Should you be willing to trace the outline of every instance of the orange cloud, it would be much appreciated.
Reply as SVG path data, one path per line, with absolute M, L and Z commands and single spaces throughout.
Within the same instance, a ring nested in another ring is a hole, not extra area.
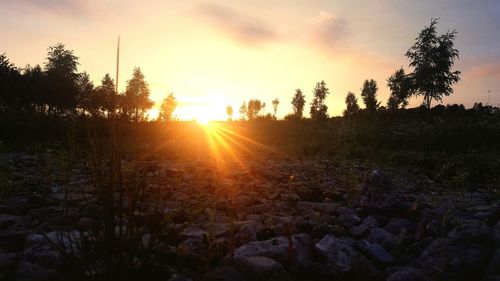
M 267 42 L 276 39 L 278 36 L 274 30 L 265 23 L 248 15 L 228 7 L 216 4 L 202 3 L 197 6 L 197 11 L 207 19 L 221 29 L 228 33 L 232 38 L 241 43 L 253 45 Z

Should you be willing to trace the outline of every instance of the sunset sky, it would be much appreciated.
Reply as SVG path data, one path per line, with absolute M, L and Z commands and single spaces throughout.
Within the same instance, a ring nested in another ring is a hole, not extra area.
M 79 71 L 87 71 L 97 85 L 107 71 L 114 77 L 117 35 L 121 35 L 120 90 L 124 90 L 134 66 L 141 67 L 150 86 L 153 100 L 158 102 L 171 91 L 181 102 L 177 114 L 182 119 L 197 118 L 201 112 L 213 119 L 225 119 L 225 106 L 232 105 L 236 113 L 242 101 L 257 97 L 268 104 L 266 110 L 271 113 L 271 102 L 275 97 L 280 100 L 278 116 L 282 117 L 291 111 L 290 101 L 295 89 L 300 88 L 305 92 L 308 107 L 316 81 L 325 80 L 332 94 L 326 99 L 330 115 L 340 115 L 344 107 L 344 99 L 349 90 L 358 96 L 364 79 L 375 79 L 379 86 L 379 99 L 385 105 L 388 97 L 387 78 L 402 65 L 408 71 L 408 61 L 404 55 L 421 29 L 429 23 L 431 18 L 440 18 L 439 31 L 457 29 L 456 47 L 460 50 L 460 60 L 455 67 L 462 72 L 462 80 L 455 88 L 455 93 L 442 103 L 463 103 L 469 107 L 476 101 L 498 105 L 500 100 L 500 1 L 494 0 L 368 0 L 364 1 L 304 0 L 274 1 L 268 0 L 170 1 L 148 0 L 0 0 L 0 53 L 5 52 L 11 61 L 19 66 L 43 64 L 48 46 L 62 42 L 80 58 Z M 413 99 L 410 105 L 415 107 L 422 101 Z

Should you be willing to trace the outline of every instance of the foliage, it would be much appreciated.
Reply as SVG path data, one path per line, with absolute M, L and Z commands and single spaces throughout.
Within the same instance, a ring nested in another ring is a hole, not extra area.
M 136 122 L 141 121 L 145 118 L 145 111 L 153 106 L 153 102 L 149 98 L 150 92 L 149 87 L 141 70 L 138 66 L 133 70 L 133 74 L 131 79 L 127 81 L 127 85 L 125 95 L 123 96 L 122 103 L 124 115 Z
M 161 104 L 158 119 L 160 121 L 172 121 L 173 119 L 173 114 L 178 105 L 178 102 L 172 92 L 165 98 L 164 98 Z
M 228 117 L 228 121 L 232 121 L 233 119 L 233 107 L 229 105 L 226 108 L 226 113 Z
M 261 110 L 263 110 L 265 107 L 265 103 L 261 101 L 258 99 L 252 99 L 248 101 L 247 109 L 246 110 L 246 114 L 248 118 L 248 120 L 254 120 L 258 118 Z
M 48 82 L 48 96 L 46 97 L 46 101 L 49 105 L 49 113 L 54 110 L 73 110 L 77 104 L 77 80 L 79 76 L 77 72 L 77 67 L 79 64 L 77 55 L 76 57 L 72 50 L 66 50 L 64 44 L 59 43 L 48 48 L 48 53 L 44 67 L 44 71 L 46 72 L 46 78 Z M 52 107 L 53 104 L 56 108 Z
M 459 58 L 459 51 L 454 48 L 454 41 L 457 33 L 455 30 L 438 35 L 436 28 L 438 21 L 437 19 L 431 19 L 430 25 L 421 30 L 414 45 L 407 51 L 406 55 L 410 61 L 410 66 L 414 67 L 414 71 L 411 75 L 413 82 L 413 89 L 417 95 L 422 95 L 424 99 L 423 105 L 430 109 L 432 100 L 441 101 L 443 96 L 447 96 L 453 93 L 452 85 L 460 81 L 460 71 L 452 71 L 455 60 Z
M 303 117 L 303 112 L 305 104 L 305 95 L 303 94 L 301 89 L 296 89 L 291 103 L 293 108 L 293 114 L 296 119 L 302 119 Z
M 412 93 L 412 79 L 410 75 L 406 75 L 403 68 L 397 70 L 393 75 L 389 77 L 387 81 L 387 85 L 391 92 L 390 96 L 387 103 L 388 110 L 395 110 L 399 108 L 405 108 L 408 104 L 408 100 Z
M 247 116 L 247 107 L 246 102 L 243 102 L 239 109 L 239 113 L 240 117 L 241 120 L 245 120 Z
M 325 103 L 326 98 L 329 93 L 329 89 L 326 87 L 326 83 L 322 80 L 322 81 L 317 83 L 314 89 L 313 93 L 314 97 L 312 103 L 311 102 L 310 114 L 312 119 L 318 121 L 323 121 L 327 119 L 328 118 L 328 114 L 327 112 L 328 108 Z
M 376 94 L 378 89 L 376 81 L 372 79 L 368 80 L 365 80 L 363 86 L 361 90 L 361 95 L 366 108 L 369 113 L 371 114 L 375 113 L 380 105 L 381 104 L 377 100 Z
M 358 103 L 358 101 L 354 93 L 350 92 L 348 92 L 348 93 L 345 100 L 346 105 L 346 109 L 344 110 L 343 115 L 346 117 L 351 117 L 355 115 L 359 110 L 360 109 Z
M 278 98 L 276 98 L 272 101 L 273 111 L 273 115 L 274 119 L 277 119 L 277 113 L 279 102 Z

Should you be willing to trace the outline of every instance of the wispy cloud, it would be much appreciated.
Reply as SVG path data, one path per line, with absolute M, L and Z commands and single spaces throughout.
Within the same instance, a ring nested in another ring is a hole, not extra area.
M 348 30 L 348 22 L 343 18 L 334 15 L 334 14 L 324 11 L 320 11 L 319 15 L 309 20 L 312 38 L 316 44 L 323 48 L 332 49 L 338 50 L 346 47 L 349 35 Z
M 470 74 L 474 77 L 478 77 L 478 78 L 494 76 L 500 76 L 500 61 L 492 61 L 494 62 L 490 62 L 481 64 L 474 66 L 470 69 Z
M 232 38 L 241 43 L 249 45 L 255 45 L 268 42 L 278 38 L 278 34 L 266 23 L 229 7 L 216 4 L 206 3 L 202 3 L 197 6 L 197 12 L 219 28 L 228 33 Z
M 89 11 L 87 6 L 86 1 L 78 0 L 3 0 L 6 5 L 7 9 L 15 9 L 23 11 L 31 11 L 42 12 L 48 14 L 53 14 L 61 16 L 81 16 L 87 14 Z

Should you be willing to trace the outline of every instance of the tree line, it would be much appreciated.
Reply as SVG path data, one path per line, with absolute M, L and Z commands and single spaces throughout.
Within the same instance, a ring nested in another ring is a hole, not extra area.
M 115 115 L 131 121 L 139 122 L 148 119 L 148 111 L 154 105 L 151 100 L 149 87 L 144 75 L 139 67 L 134 68 L 132 76 L 127 82 L 125 91 L 119 94 L 114 81 L 108 73 L 101 80 L 100 85 L 94 85 L 86 72 L 78 73 L 79 58 L 61 43 L 49 47 L 44 65 L 28 66 L 20 68 L 11 63 L 5 54 L 0 54 L 0 112 L 15 113 L 28 113 L 61 117 L 72 116 L 106 118 Z M 391 93 L 386 105 L 382 107 L 377 98 L 378 84 L 373 78 L 365 80 L 361 89 L 361 98 L 368 114 L 373 114 L 379 110 L 395 111 L 408 105 L 408 99 L 413 96 L 423 96 L 423 106 L 429 109 L 433 100 L 441 101 L 443 97 L 453 93 L 452 85 L 460 81 L 460 72 L 452 70 L 455 60 L 459 58 L 459 51 L 453 46 L 457 31 L 450 31 L 443 34 L 437 34 L 438 19 L 431 19 L 430 25 L 421 30 L 414 43 L 405 54 L 413 71 L 407 74 L 403 68 L 395 71 L 386 81 Z M 277 119 L 278 99 L 272 101 L 273 113 L 263 114 L 267 104 L 258 99 L 251 99 L 242 103 L 239 109 L 240 118 L 244 120 L 267 119 Z M 329 119 L 326 99 L 330 92 L 324 80 L 315 85 L 309 111 L 311 119 L 321 121 Z M 301 89 L 296 89 L 291 102 L 293 112 L 287 115 L 284 119 L 300 119 L 304 118 L 305 96 Z M 172 120 L 178 101 L 172 93 L 164 98 L 157 120 L 163 121 Z M 346 107 L 343 115 L 350 118 L 361 111 L 356 95 L 349 91 L 345 99 Z M 229 106 L 225 109 L 229 120 L 234 120 L 234 109 Z
M 79 59 L 72 50 L 66 49 L 65 45 L 59 43 L 49 47 L 44 65 L 28 66 L 21 68 L 11 63 L 5 53 L 0 55 L 0 112 L 4 113 L 19 114 L 27 113 L 31 114 L 61 117 L 81 117 L 108 118 L 113 114 L 128 120 L 137 122 L 146 120 L 148 116 L 148 110 L 154 105 L 150 98 L 150 89 L 143 73 L 139 67 L 134 67 L 132 77 L 126 82 L 126 91 L 118 93 L 115 82 L 109 74 L 105 74 L 98 85 L 94 85 L 87 72 L 78 72 Z M 173 112 L 178 103 L 171 93 L 163 100 L 158 119 L 163 120 L 172 120 Z
M 385 107 L 377 99 L 378 86 L 376 81 L 372 79 L 365 80 L 361 89 L 361 97 L 367 113 L 371 115 L 380 110 L 394 111 L 407 106 L 409 98 L 413 96 L 423 96 L 422 106 L 430 110 L 432 100 L 441 101 L 444 96 L 448 96 L 453 93 L 452 85 L 460 81 L 460 71 L 452 71 L 455 60 L 459 58 L 459 51 L 454 48 L 454 40 L 456 36 L 456 31 L 450 31 L 443 34 L 437 34 L 438 19 L 431 19 L 430 25 L 421 30 L 412 47 L 404 54 L 410 61 L 409 66 L 413 68 L 413 72 L 407 74 L 402 67 L 395 71 L 387 80 L 387 85 L 390 90 L 390 96 Z M 328 118 L 328 108 L 325 101 L 330 92 L 326 85 L 325 81 L 320 81 L 315 86 L 309 112 L 312 120 L 322 121 Z M 254 99 L 242 104 L 240 108 L 240 118 L 250 120 L 269 117 L 268 115 L 260 116 L 259 112 L 266 104 Z M 304 115 L 305 97 L 301 89 L 297 89 L 291 101 L 293 112 L 287 115 L 284 119 L 302 119 Z M 348 92 L 345 101 L 346 107 L 343 113 L 344 117 L 353 117 L 361 111 L 356 95 L 352 92 Z M 231 107 L 231 118 L 233 112 Z

